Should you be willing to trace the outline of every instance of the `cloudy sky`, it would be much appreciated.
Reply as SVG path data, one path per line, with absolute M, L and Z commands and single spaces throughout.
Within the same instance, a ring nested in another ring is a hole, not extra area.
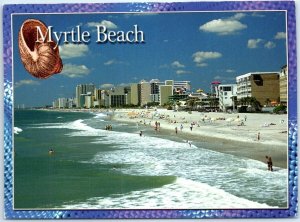
M 51 104 L 53 100 L 59 97 L 74 97 L 76 84 L 94 83 L 98 87 L 108 87 L 135 82 L 142 80 L 160 79 L 162 81 L 169 79 L 191 81 L 193 91 L 199 88 L 209 91 L 211 82 L 217 80 L 223 83 L 234 83 L 236 76 L 249 72 L 266 71 L 279 71 L 282 66 L 286 64 L 286 27 L 285 12 L 272 12 L 263 11 L 259 12 L 219 12 L 140 14 L 65 14 L 13 15 L 14 77 L 14 87 L 15 105 L 23 104 L 27 106 L 40 106 Z M 92 37 L 88 44 L 68 44 L 60 43 L 59 48 L 64 67 L 61 73 L 44 80 L 37 79 L 29 74 L 24 68 L 20 59 L 17 42 L 19 29 L 26 18 L 33 18 L 41 20 L 48 26 L 52 26 L 55 32 L 68 31 L 80 24 L 82 31 L 89 31 Z M 105 25 L 110 31 L 130 31 L 135 24 L 144 32 L 145 44 L 126 44 L 96 43 L 97 38 L 96 25 Z

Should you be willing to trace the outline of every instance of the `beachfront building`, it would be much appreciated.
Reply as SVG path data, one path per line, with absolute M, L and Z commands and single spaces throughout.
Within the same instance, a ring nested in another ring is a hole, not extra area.
M 190 81 L 173 81 L 173 86 L 174 94 L 186 94 L 190 91 L 191 87 Z
M 94 91 L 93 95 L 94 95 L 93 105 L 94 107 L 98 107 L 99 109 L 101 102 L 101 89 L 96 89 L 95 87 Z
M 109 106 L 114 107 L 121 107 L 125 105 L 129 104 L 130 100 L 130 98 L 129 100 L 130 95 L 128 95 L 129 90 L 128 87 L 119 86 L 114 88 L 109 91 Z
M 66 108 L 70 108 L 69 109 L 76 107 L 75 100 L 74 98 L 68 98 L 67 101 Z
M 58 98 L 58 108 L 60 109 L 67 108 L 67 99 L 65 98 Z
M 159 88 L 159 103 L 161 106 L 166 104 L 166 103 L 187 98 L 189 92 L 191 88 L 190 81 L 181 81 L 167 80 L 164 82 L 164 86 L 162 83 L 160 83 Z
M 94 100 L 93 95 L 91 92 L 87 92 L 89 93 L 85 94 L 84 99 L 84 108 L 89 108 L 87 109 L 92 108 L 94 107 L 94 102 L 93 104 Z
M 102 107 L 109 107 L 109 90 L 101 90 L 101 97 L 99 106 Z
M 130 86 L 130 92 L 131 90 L 130 99 L 131 103 L 129 104 L 136 105 L 140 105 L 140 99 L 141 101 L 140 97 L 141 87 L 139 86 L 142 86 L 138 83 L 132 83 Z
M 280 103 L 283 105 L 287 105 L 287 96 L 288 98 L 287 93 L 288 95 L 287 90 L 288 90 L 287 81 L 288 70 L 287 65 L 286 65 L 282 67 L 280 73 Z
M 56 100 L 52 102 L 52 108 L 58 109 L 71 108 L 75 107 L 74 99 L 72 98 L 60 98 L 56 99 Z
M 58 100 L 59 99 L 57 99 L 53 101 L 52 104 L 52 108 L 56 109 L 56 107 L 57 109 L 59 105 Z
M 56 109 L 59 108 L 59 99 L 55 99 L 52 103 L 52 108 Z
M 214 81 L 212 82 L 211 83 L 211 91 L 210 95 L 216 98 L 219 98 L 219 85 L 222 83 L 218 81 Z
M 140 105 L 142 106 L 147 105 L 147 103 L 151 102 L 151 96 L 150 98 L 151 90 L 151 86 L 150 82 L 148 82 L 144 80 L 143 79 L 140 83 L 140 100 L 141 98 Z
M 94 93 L 95 85 L 93 84 L 81 84 L 76 86 L 76 93 L 75 91 L 76 97 L 76 107 L 79 108 L 83 108 L 85 103 L 86 102 L 82 101 L 82 96 L 80 95 L 84 95 L 88 93 L 94 94 L 92 93 Z
M 235 110 L 236 106 L 236 104 L 235 100 L 237 96 L 237 84 L 219 84 L 218 87 L 217 92 L 218 90 L 219 103 L 219 107 L 220 111 L 226 112 L 228 110 Z
M 253 72 L 242 75 L 236 77 L 237 87 L 237 100 L 241 100 L 242 98 L 253 97 L 259 102 L 261 106 L 265 106 L 276 105 L 280 96 L 279 91 L 279 72 Z
M 159 94 L 160 100 L 159 105 L 163 106 L 164 105 L 168 103 L 169 101 L 169 97 L 173 95 L 173 85 L 169 85 L 165 84 L 167 85 L 160 85 L 159 88 Z
M 160 99 L 159 94 L 159 86 L 164 84 L 157 79 L 153 79 L 151 80 L 150 81 L 150 98 L 151 102 L 159 103 Z

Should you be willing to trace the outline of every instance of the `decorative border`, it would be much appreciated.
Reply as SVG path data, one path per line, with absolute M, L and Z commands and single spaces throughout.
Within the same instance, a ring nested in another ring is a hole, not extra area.
M 295 4 L 293 1 L 269 1 L 233 2 L 211 2 L 145 3 L 107 3 L 101 4 L 97 3 L 89 4 L 25 4 L 5 5 L 3 11 L 3 39 L 4 45 L 3 50 L 4 60 L 4 199 L 5 217 L 8 219 L 93 219 L 97 218 L 114 219 L 127 219 L 140 218 L 144 219 L 167 218 L 171 219 L 198 218 L 279 218 L 292 217 L 296 216 L 298 204 L 297 195 L 298 197 L 297 138 L 297 102 L 296 37 Z M 288 124 L 289 130 L 288 134 L 289 178 L 289 208 L 276 210 L 244 210 L 242 209 L 226 210 L 129 210 L 36 210 L 13 210 L 13 164 L 12 145 L 13 125 L 12 121 L 13 103 L 12 64 L 11 14 L 16 13 L 69 13 L 92 12 L 153 12 L 176 11 L 231 11 L 234 10 L 287 10 L 288 44 L 288 64 L 289 74 L 288 83 L 289 87 Z

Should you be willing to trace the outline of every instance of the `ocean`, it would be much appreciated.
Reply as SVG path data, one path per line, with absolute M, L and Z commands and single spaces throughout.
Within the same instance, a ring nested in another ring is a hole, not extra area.
M 111 120 L 111 113 L 73 112 L 43 111 L 39 110 L 14 110 L 14 209 L 21 209 L 237 209 L 286 208 L 288 202 L 287 185 L 288 175 L 287 169 L 275 167 L 274 172 L 269 172 L 265 163 L 258 161 L 213 151 L 205 148 L 205 144 L 195 143 L 189 144 L 173 135 L 155 134 L 152 128 L 141 125 L 120 123 Z M 106 125 L 111 125 L 113 130 L 105 130 Z M 49 155 L 48 150 L 53 149 L 55 154 Z M 138 135 L 141 129 L 144 136 Z

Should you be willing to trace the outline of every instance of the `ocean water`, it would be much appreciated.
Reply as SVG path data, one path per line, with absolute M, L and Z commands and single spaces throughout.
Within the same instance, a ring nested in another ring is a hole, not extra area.
M 110 113 L 92 113 L 43 111 L 29 110 L 16 110 L 14 116 L 14 125 L 15 129 L 14 140 L 14 208 L 19 209 L 119 209 L 187 209 L 278 208 L 287 208 L 287 169 L 275 168 L 275 172 L 268 172 L 266 164 L 258 161 L 217 152 L 205 149 L 205 144 L 193 143 L 191 147 L 186 142 L 172 136 L 155 134 L 153 129 L 140 125 L 119 123 L 111 120 Z M 107 124 L 112 125 L 112 130 L 108 131 L 104 129 Z M 55 151 L 54 155 L 49 155 L 48 151 L 51 147 Z M 139 137 L 140 129 L 144 135 Z

